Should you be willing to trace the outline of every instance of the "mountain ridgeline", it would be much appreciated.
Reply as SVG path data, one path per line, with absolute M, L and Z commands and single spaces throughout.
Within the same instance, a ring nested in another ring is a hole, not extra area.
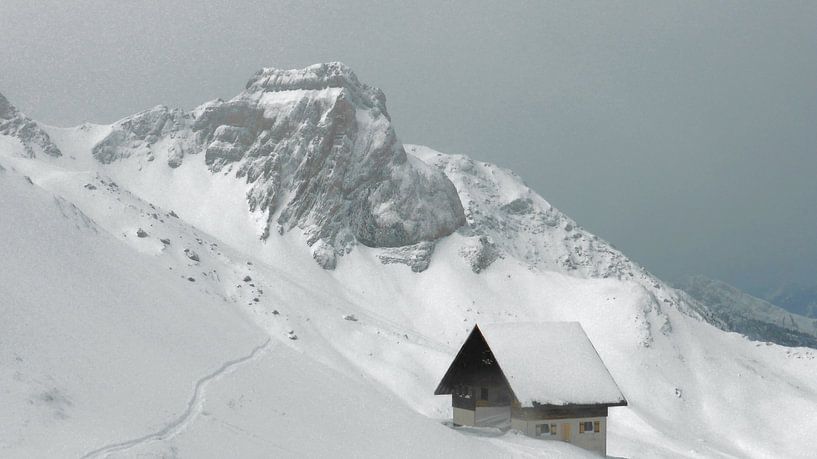
M 719 319 L 712 322 L 721 329 L 740 333 L 754 340 L 772 342 L 786 346 L 817 348 L 817 319 L 811 318 L 790 312 L 766 301 L 752 296 L 724 282 L 698 275 L 688 277 L 677 284 L 676 287 L 683 290 L 708 309 L 712 317 Z
M 459 252 L 475 272 L 481 272 L 499 258 L 514 257 L 536 269 L 553 269 L 590 277 L 634 279 L 652 288 L 661 284 L 643 269 L 602 240 L 586 231 L 527 187 L 516 174 L 491 164 L 477 162 L 467 157 L 445 155 L 421 146 L 405 147 L 397 138 L 382 91 L 360 82 L 354 72 L 342 63 L 333 62 L 291 70 L 263 68 L 248 81 L 243 92 L 229 100 L 214 100 L 189 111 L 158 106 L 115 122 L 92 147 L 93 158 L 104 165 L 123 163 L 164 163 L 171 169 L 205 166 L 213 174 L 228 174 L 247 183 L 246 202 L 250 212 L 264 215 L 258 235 L 262 240 L 297 229 L 303 233 L 316 261 L 325 269 L 335 269 L 341 256 L 350 252 L 356 244 L 385 249 L 378 255 L 383 263 L 404 263 L 418 273 L 429 267 L 437 240 L 456 232 L 466 238 Z M 666 303 L 678 303 L 666 292 L 658 296 Z
M 246 209 L 263 223 L 257 228 L 234 226 L 233 231 L 257 230 L 261 241 L 299 229 L 316 262 L 325 269 L 335 269 L 343 255 L 350 253 L 358 243 L 375 249 L 382 264 L 401 263 L 420 273 L 430 267 L 437 241 L 456 232 L 459 255 L 476 274 L 486 270 L 498 259 L 512 259 L 535 271 L 556 271 L 583 278 L 612 278 L 639 283 L 652 298 L 643 312 L 659 316 L 661 333 L 669 333 L 673 327 L 661 308 L 673 307 L 725 330 L 743 333 L 753 339 L 812 346 L 810 330 L 789 327 L 776 317 L 743 314 L 735 308 L 724 308 L 720 299 L 693 289 L 688 296 L 671 288 L 603 240 L 585 230 L 524 184 L 514 172 L 460 155 L 447 155 L 419 145 L 404 146 L 397 138 L 382 91 L 360 82 L 354 72 L 342 63 L 332 62 L 291 70 L 263 68 L 246 83 L 244 90 L 232 99 L 207 102 L 189 112 L 161 105 L 125 118 L 109 126 L 99 126 L 102 133 L 89 145 L 93 159 L 104 167 L 135 166 L 141 175 L 155 174 L 159 181 L 175 180 L 172 171 L 205 168 L 212 175 L 231 176 L 244 184 Z M 27 157 L 63 155 L 46 131 L 0 96 L 0 132 L 19 138 Z M 649 344 L 653 331 L 647 328 L 644 343 Z M 131 189 L 130 175 L 119 177 Z
M 451 418 L 451 400 L 432 396 L 432 390 L 475 323 L 578 321 L 631 405 L 610 415 L 610 452 L 619 457 L 812 457 L 817 441 L 801 432 L 817 429 L 815 350 L 783 347 L 744 338 L 799 346 L 812 344 L 812 323 L 762 303 L 751 306 L 739 292 L 706 282 L 676 290 L 551 205 L 513 172 L 489 163 L 399 142 L 380 91 L 364 84 L 343 64 L 327 63 L 296 70 L 262 69 L 234 99 L 211 101 L 189 111 L 159 106 L 109 124 L 59 128 L 36 123 L 0 97 L 0 235 L 0 314 L 12 318 L 0 323 L 0 392 L 7 395 L 0 421 L 0 450 L 11 456 L 262 456 L 277 453 L 328 458 L 347 447 L 361 457 L 380 457 L 398 449 L 418 457 L 582 456 L 568 444 L 444 428 L 439 420 Z M 757 429 L 757 421 L 781 414 L 797 420 L 800 430 L 779 422 Z
M 791 312 L 811 318 L 817 319 L 817 285 L 808 286 L 793 284 L 786 284 L 766 293 L 762 296 L 767 301 L 781 307 Z

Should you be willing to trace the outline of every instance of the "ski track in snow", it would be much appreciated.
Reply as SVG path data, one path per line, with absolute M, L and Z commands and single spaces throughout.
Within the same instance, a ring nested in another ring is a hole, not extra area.
M 254 348 L 248 355 L 226 362 L 214 371 L 196 381 L 193 394 L 184 412 L 160 430 L 156 432 L 134 439 L 104 446 L 82 455 L 82 459 L 104 457 L 112 453 L 124 451 L 145 443 L 171 438 L 180 432 L 195 419 L 202 410 L 205 400 L 206 388 L 209 383 L 227 374 L 239 366 L 255 359 L 261 351 L 269 348 L 271 343 L 270 337 L 264 343 Z

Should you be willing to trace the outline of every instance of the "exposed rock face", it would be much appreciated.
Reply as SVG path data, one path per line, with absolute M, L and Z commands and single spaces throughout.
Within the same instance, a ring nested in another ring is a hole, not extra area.
M 262 238 L 268 237 L 272 227 L 282 233 L 297 227 L 303 231 L 310 246 L 321 240 L 338 255 L 348 252 L 357 242 L 374 247 L 399 247 L 437 239 L 450 234 L 465 223 L 465 215 L 455 187 L 443 173 L 408 155 L 397 138 L 385 106 L 385 97 L 380 90 L 361 83 L 349 68 L 339 63 L 327 63 L 296 70 L 262 69 L 248 82 L 245 91 L 229 101 L 216 100 L 202 105 L 189 114 L 158 107 L 118 122 L 112 133 L 94 148 L 94 155 L 103 163 L 139 154 L 150 157 L 162 153 L 171 167 L 178 167 L 188 155 L 203 152 L 204 161 L 212 172 L 231 171 L 251 185 L 247 195 L 249 210 L 266 212 L 267 222 Z M 327 257 L 321 256 L 328 267 L 332 264 Z
M 38 124 L 20 112 L 0 93 L 0 135 L 6 135 L 18 138 L 22 144 L 27 155 L 32 158 L 36 157 L 38 153 L 43 153 L 53 157 L 58 157 L 62 155 L 61 151 L 52 141 L 46 132 L 42 130 Z
M 472 239 L 469 243 L 460 248 L 460 255 L 468 261 L 474 273 L 479 273 L 486 269 L 495 261 L 502 256 L 496 245 L 490 241 L 488 237 L 483 235 Z
M 409 161 L 391 125 L 382 91 L 360 83 L 350 69 L 338 62 L 291 71 L 264 69 L 248 82 L 246 91 L 231 101 L 210 103 L 200 108 L 193 128 L 198 142 L 205 145 L 205 160 L 214 171 L 237 162 L 237 175 L 246 177 L 253 185 L 248 195 L 250 209 L 268 210 L 270 219 L 287 230 L 297 226 L 305 230 L 310 245 L 321 238 L 338 250 L 348 249 L 354 241 L 377 247 L 402 246 L 446 236 L 464 223 L 464 215 L 454 186 L 441 174 L 418 161 Z
M 323 268 L 329 270 L 334 270 L 337 265 L 337 259 L 336 250 L 330 245 L 323 240 L 318 240 L 312 246 L 312 255 L 314 260 Z
M 152 109 L 144 111 L 115 123 L 110 134 L 93 148 L 93 154 L 96 159 L 105 164 L 130 156 L 135 153 L 144 152 L 150 157 L 151 153 L 151 146 L 161 139 L 168 137 L 175 138 L 175 133 L 183 133 L 190 116 L 185 114 L 180 109 L 170 109 L 164 106 L 157 106 Z M 180 158 L 177 165 L 172 167 L 177 167 L 181 162 Z
M 429 267 L 435 246 L 433 242 L 424 241 L 410 246 L 386 249 L 377 256 L 383 264 L 400 263 L 409 266 L 413 272 L 423 272 Z

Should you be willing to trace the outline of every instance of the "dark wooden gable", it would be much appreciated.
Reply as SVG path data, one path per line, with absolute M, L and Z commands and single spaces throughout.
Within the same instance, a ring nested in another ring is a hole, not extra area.
M 504 386 L 512 395 L 512 390 L 493 353 L 478 327 L 474 327 L 444 376 L 435 391 L 435 395 L 445 395 L 454 393 L 456 387 L 464 385 L 473 386 L 489 385 L 494 386 Z

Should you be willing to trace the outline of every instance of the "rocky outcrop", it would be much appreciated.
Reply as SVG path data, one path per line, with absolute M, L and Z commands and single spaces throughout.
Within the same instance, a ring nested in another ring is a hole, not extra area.
M 459 253 L 469 264 L 474 273 L 479 273 L 485 270 L 495 261 L 502 256 L 497 246 L 488 237 L 483 235 L 478 237 L 472 238 L 460 248 Z
M 318 240 L 312 246 L 312 255 L 314 260 L 323 268 L 327 270 L 334 270 L 337 265 L 337 257 L 335 248 L 322 240 Z
M 464 223 L 464 215 L 455 188 L 445 176 L 418 161 L 410 161 L 396 136 L 385 107 L 385 97 L 381 91 L 361 83 L 349 68 L 339 63 L 329 63 L 298 70 L 263 69 L 248 82 L 246 91 L 229 102 L 216 101 L 201 107 L 192 128 L 199 143 L 205 145 L 205 161 L 215 172 L 235 163 L 237 175 L 252 184 L 248 197 L 250 209 L 268 212 L 268 227 L 279 226 L 285 231 L 297 227 L 305 231 L 309 245 L 321 239 L 342 253 L 355 242 L 374 247 L 392 247 L 409 245 L 447 235 Z
M 0 93 L 0 135 L 4 135 L 16 137 L 21 143 L 27 156 L 31 158 L 37 157 L 39 153 L 43 153 L 49 156 L 58 157 L 62 155 L 61 151 L 52 141 L 46 132 L 34 121 L 20 112 Z
M 442 171 L 455 185 L 464 206 L 467 223 L 459 231 L 468 238 L 459 252 L 475 272 L 481 272 L 498 258 L 506 254 L 537 269 L 555 270 L 584 277 L 592 277 L 629 279 L 647 282 L 649 277 L 644 269 L 633 262 L 606 242 L 587 232 L 568 217 L 526 186 L 516 174 L 492 164 L 477 161 L 462 155 L 446 155 L 422 146 L 412 145 L 408 147 L 410 153 Z
M 404 264 L 410 267 L 412 271 L 417 273 L 425 271 L 429 266 L 431 261 L 431 257 L 434 251 L 435 245 L 433 242 L 425 241 L 409 246 L 385 249 L 377 256 L 383 264 L 390 264 L 395 263 Z
M 178 109 L 170 109 L 164 106 L 157 106 L 152 109 L 144 111 L 115 123 L 110 134 L 94 146 L 92 153 L 95 158 L 105 164 L 142 152 L 149 159 L 153 158 L 152 146 L 160 140 L 170 138 L 174 154 L 181 143 L 177 136 L 181 137 L 185 132 L 190 116 Z M 168 159 L 168 164 L 175 168 L 182 163 L 180 155 L 171 154 Z
M 361 83 L 350 69 L 341 63 L 327 63 L 296 70 L 262 69 L 247 83 L 246 90 L 231 100 L 217 100 L 204 104 L 188 114 L 165 107 L 157 107 L 116 123 L 112 132 L 94 148 L 94 157 L 105 163 L 134 156 L 155 157 L 164 154 L 170 167 L 178 167 L 189 154 L 203 153 L 204 162 L 212 172 L 232 173 L 250 185 L 247 195 L 249 210 L 264 212 L 268 218 L 261 237 L 265 239 L 274 231 L 281 233 L 297 228 L 303 232 L 310 246 L 323 241 L 316 257 L 325 267 L 334 266 L 326 246 L 340 257 L 358 243 L 373 247 L 401 247 L 434 240 L 452 233 L 465 223 L 465 215 L 456 189 L 443 173 L 406 154 L 391 124 L 382 91 Z

